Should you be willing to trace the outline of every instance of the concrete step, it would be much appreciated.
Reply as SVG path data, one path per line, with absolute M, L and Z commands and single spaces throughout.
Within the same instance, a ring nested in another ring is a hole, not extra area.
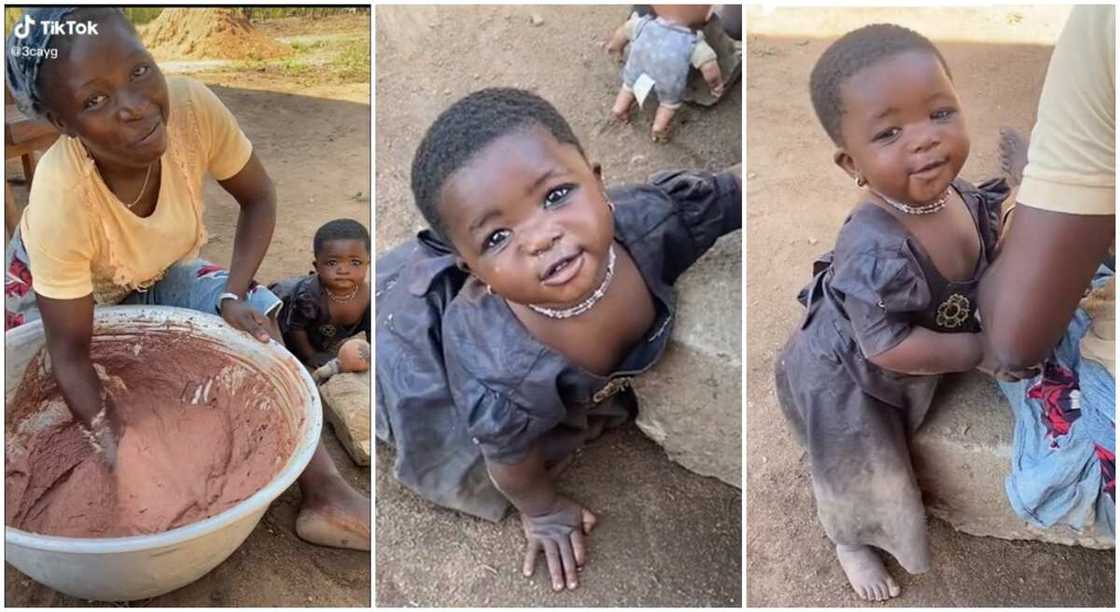
M 663 359 L 649 372 L 635 380 L 634 387 L 639 397 L 639 415 L 637 423 L 644 433 L 665 449 L 671 460 L 698 474 L 714 477 L 737 488 L 741 487 L 742 464 L 741 421 L 742 374 L 741 343 L 742 286 L 741 277 L 741 233 L 737 232 L 721 239 L 709 252 L 680 278 L 677 284 L 678 307 L 670 344 Z
M 959 531 L 975 535 L 1017 540 L 1024 539 L 1101 549 L 1114 547 L 1112 540 L 1091 531 L 1081 532 L 1065 526 L 1042 529 L 1031 526 L 1014 513 L 1007 498 L 1004 486 L 1010 472 L 1013 419 L 1006 399 L 993 381 L 977 373 L 945 378 L 926 423 L 912 440 L 913 461 L 929 513 L 948 522 Z

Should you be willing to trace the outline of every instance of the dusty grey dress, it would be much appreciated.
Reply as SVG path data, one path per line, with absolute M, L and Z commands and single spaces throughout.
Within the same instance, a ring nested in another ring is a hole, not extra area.
M 657 316 L 644 341 L 637 344 L 608 377 L 587 372 L 532 336 L 500 297 L 488 293 L 484 285 L 455 268 L 453 255 L 428 232 L 378 258 L 376 286 L 376 436 L 394 447 L 393 475 L 411 490 L 437 504 L 496 522 L 510 506 L 489 480 L 484 461 L 520 462 L 532 445 L 539 444 L 547 461 L 558 461 L 607 428 L 621 424 L 633 414 L 637 404 L 628 382 L 658 362 L 668 342 L 676 306 L 671 285 L 722 235 L 741 227 L 741 192 L 732 174 L 684 173 L 657 174 L 650 183 L 609 190 L 614 207 L 616 245 L 629 252 L 653 298 Z
M 990 181 L 977 188 L 958 178 L 953 184 L 974 218 L 982 247 L 972 279 L 953 283 L 942 277 L 920 245 L 893 215 L 867 201 L 856 207 L 841 228 L 834 250 L 815 262 L 813 280 L 798 297 L 806 307 L 805 317 L 776 360 L 776 390 L 783 412 L 808 453 L 819 518 L 833 543 L 848 545 L 873 545 L 889 552 L 910 572 L 924 571 L 928 559 L 925 514 L 909 457 L 909 437 L 925 419 L 940 376 L 915 376 L 886 371 L 866 359 L 896 346 L 915 325 L 946 333 L 974 333 L 980 329 L 975 313 L 978 280 L 988 266 L 997 239 L 999 206 L 1009 193 L 1003 181 Z

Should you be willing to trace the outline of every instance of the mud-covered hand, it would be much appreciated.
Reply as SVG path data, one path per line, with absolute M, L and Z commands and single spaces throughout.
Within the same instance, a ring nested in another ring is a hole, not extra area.
M 543 552 L 546 560 L 553 590 L 559 591 L 564 588 L 575 589 L 578 585 L 578 574 L 587 560 L 586 539 L 598 520 L 589 510 L 572 500 L 558 495 L 552 506 L 541 513 L 533 516 L 522 513 L 522 525 L 527 539 L 526 550 L 523 565 L 523 575 L 532 576 L 538 555 Z
M 110 468 L 115 468 L 117 460 L 119 441 L 122 434 L 123 427 L 116 409 L 111 400 L 106 397 L 101 404 L 101 410 L 88 421 L 76 415 L 81 423 L 81 431 L 95 450 L 104 460 Z
M 229 299 L 223 299 L 220 306 L 220 312 L 223 319 L 234 328 L 247 332 L 262 342 L 268 342 L 271 337 L 269 330 L 269 319 L 249 305 L 239 300 Z

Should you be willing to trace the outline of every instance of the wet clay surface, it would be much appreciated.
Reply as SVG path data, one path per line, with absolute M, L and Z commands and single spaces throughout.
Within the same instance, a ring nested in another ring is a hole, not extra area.
M 131 336 L 94 342 L 93 362 L 123 422 L 116 467 L 111 470 L 86 440 L 69 413 L 49 370 L 43 367 L 42 353 L 32 361 L 19 387 L 7 401 L 5 524 L 36 533 L 76 537 L 111 537 L 156 533 L 183 526 L 218 514 L 254 494 L 278 473 L 295 445 L 270 385 L 246 366 L 207 347 L 204 340 L 157 334 L 138 340 Z

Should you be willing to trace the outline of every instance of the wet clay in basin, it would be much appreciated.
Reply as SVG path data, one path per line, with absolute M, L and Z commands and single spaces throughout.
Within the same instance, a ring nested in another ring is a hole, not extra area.
M 5 524 L 34 533 L 75 537 L 110 537 L 157 533 L 214 516 L 256 493 L 279 473 L 294 449 L 292 430 L 276 403 L 282 400 L 266 378 L 238 359 L 215 349 L 213 341 L 179 335 L 155 334 L 139 337 L 130 335 L 95 339 L 92 352 L 95 368 L 124 422 L 116 468 L 111 471 L 94 451 L 67 410 L 43 350 L 30 363 L 17 390 L 6 399 Z

